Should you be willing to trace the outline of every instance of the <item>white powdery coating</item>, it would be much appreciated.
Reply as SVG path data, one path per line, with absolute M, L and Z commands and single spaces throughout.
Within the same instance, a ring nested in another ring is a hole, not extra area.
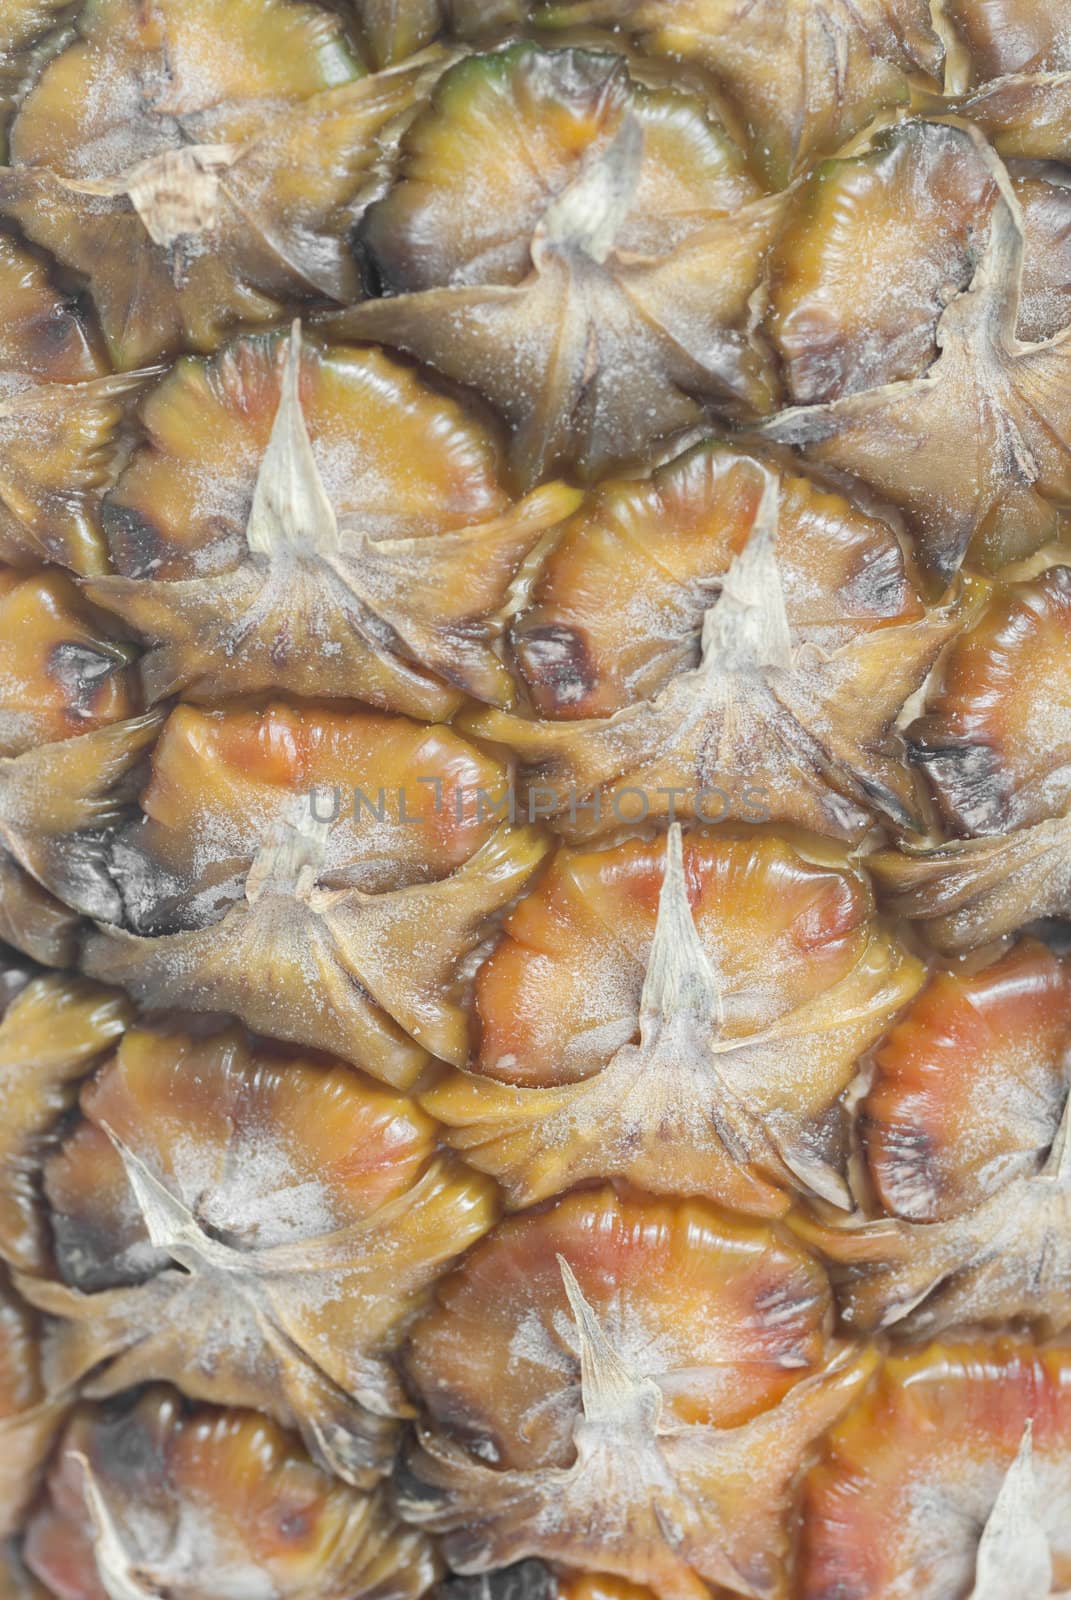
M 106 1592 L 124 1600 L 143 1594 L 146 1600 L 161 1586 L 180 1597 L 188 1585 L 202 1591 L 206 1571 L 211 1573 L 213 1593 L 220 1600 L 279 1600 L 283 1592 L 263 1566 L 233 1552 L 242 1531 L 222 1528 L 216 1510 L 197 1499 L 191 1488 L 178 1495 L 169 1487 L 167 1512 L 156 1511 L 137 1498 L 124 1499 L 121 1517 L 117 1517 L 98 1489 L 91 1502 L 97 1527 L 95 1549 L 99 1575 Z M 152 1588 L 142 1588 L 132 1572 L 143 1570 Z
M 36 743 L 39 723 L 39 716 L 36 710 L 0 708 L 0 743 L 16 754 Z M 0 700 L 15 700 L 25 694 L 25 687 L 15 674 L 4 674 L 0 671 Z
M 953 1449 L 946 1440 L 934 1460 L 934 1470 L 927 1477 L 918 1476 L 904 1487 L 897 1504 L 897 1536 L 898 1572 L 886 1581 L 882 1594 L 889 1600 L 945 1600 L 950 1594 L 970 1594 L 975 1577 L 979 1541 L 999 1494 L 1010 1463 L 1006 1458 L 994 1455 L 980 1461 L 969 1448 Z M 1067 1451 L 1058 1444 L 1042 1448 L 1035 1446 L 1034 1465 L 1041 1519 L 1055 1556 L 1071 1557 L 1071 1479 Z
M 280 1134 L 255 1126 L 237 1133 L 225 1155 L 223 1174 L 218 1174 L 219 1154 L 189 1139 L 172 1148 L 172 1159 L 180 1181 L 182 1198 L 194 1210 L 201 1224 L 235 1237 L 241 1248 L 255 1249 L 315 1238 L 333 1230 L 339 1223 L 338 1211 L 325 1184 L 308 1174 Z
M 598 1300 L 597 1317 L 610 1345 L 634 1376 L 655 1382 L 668 1404 L 691 1396 L 700 1397 L 706 1402 L 731 1401 L 737 1392 L 744 1340 L 754 1338 L 757 1358 L 770 1368 L 798 1368 L 802 1362 L 789 1351 L 780 1360 L 757 1342 L 766 1339 L 782 1316 L 799 1318 L 801 1306 L 797 1297 L 782 1307 L 772 1302 L 744 1326 L 721 1318 L 700 1330 L 695 1326 L 693 1305 L 660 1281 L 658 1307 L 646 1306 L 634 1290 L 617 1290 Z M 525 1367 L 538 1369 L 541 1396 L 528 1411 L 529 1426 L 538 1419 L 550 1419 L 563 1447 L 572 1440 L 574 1426 L 581 1413 L 580 1341 L 575 1320 L 566 1307 L 547 1313 L 532 1305 L 520 1311 L 509 1345 L 509 1373 L 520 1377 Z

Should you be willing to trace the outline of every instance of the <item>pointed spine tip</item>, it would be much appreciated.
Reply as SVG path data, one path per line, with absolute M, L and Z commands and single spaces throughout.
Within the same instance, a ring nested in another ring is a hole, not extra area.
M 704 615 L 701 643 L 703 666 L 717 672 L 755 673 L 770 669 L 791 670 L 793 663 L 792 639 L 777 548 L 780 508 L 780 485 L 774 473 L 764 472 L 763 490 L 746 544 L 733 560 L 724 578 L 720 594 Z
M 87 1456 L 81 1451 L 72 1451 L 69 1458 L 79 1466 L 83 1482 L 83 1493 L 93 1530 L 92 1546 L 93 1556 L 101 1586 L 109 1600 L 151 1600 L 150 1594 L 135 1577 L 131 1562 Z
M 626 1419 L 637 1398 L 655 1387 L 650 1381 L 633 1376 L 610 1343 L 594 1310 L 584 1294 L 569 1263 L 559 1252 L 557 1260 L 567 1298 L 577 1331 L 581 1371 L 581 1393 L 584 1419 L 589 1422 Z
M 588 152 L 574 178 L 551 200 L 538 224 L 533 241 L 532 256 L 538 267 L 543 249 L 574 250 L 601 264 L 609 255 L 632 204 L 642 167 L 645 135 L 642 123 L 630 108 L 624 114 L 617 132 L 604 149 Z
M 717 975 L 698 932 L 688 895 L 683 858 L 683 834 L 680 823 L 672 823 L 667 833 L 664 870 L 652 943 L 640 1001 L 641 1041 L 649 1045 L 665 1023 L 685 1013 L 713 1038 L 722 1021 L 722 1000 Z
M 267 892 L 287 895 L 300 900 L 307 899 L 315 886 L 317 875 L 326 857 L 332 822 L 313 816 L 311 806 L 301 805 L 292 821 L 277 823 L 257 851 L 246 878 L 245 897 L 249 905 L 254 905 Z
M 1017 1600 L 1048 1600 L 1052 1590 L 1053 1572 L 1049 1539 L 1041 1519 L 1039 1489 L 1033 1466 L 1033 1419 L 1025 1425 L 1018 1451 L 1006 1474 L 979 1543 L 975 1585 L 969 1600 L 1008 1600 L 1013 1594 Z
M 1071 1087 L 1069 1087 L 1058 1126 L 1042 1175 L 1054 1180 L 1063 1188 L 1071 1190 Z
M 246 531 L 247 546 L 252 553 L 277 557 L 296 550 L 327 556 L 339 549 L 338 523 L 314 455 L 303 408 L 300 389 L 303 342 L 300 318 L 294 320 L 286 343 L 279 400 L 267 449 L 259 470 Z

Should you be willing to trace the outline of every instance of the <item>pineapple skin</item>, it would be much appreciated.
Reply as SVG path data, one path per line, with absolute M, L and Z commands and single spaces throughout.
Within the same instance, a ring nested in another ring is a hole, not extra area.
M 1071 27 L 1062 0 L 227 0 L 8 0 L 0 21 L 0 1484 L 0 1600 L 1055 1600 L 1071 1591 L 1071 563 Z

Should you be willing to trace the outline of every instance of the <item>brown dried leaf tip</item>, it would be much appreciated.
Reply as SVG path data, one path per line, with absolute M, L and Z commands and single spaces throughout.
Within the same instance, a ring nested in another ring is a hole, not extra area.
M 608 1189 L 569 1196 L 551 1209 L 503 1224 L 440 1289 L 440 1304 L 414 1331 L 408 1369 L 434 1421 L 421 1434 L 400 1493 L 403 1512 L 410 1519 L 444 1532 L 447 1558 L 461 1573 L 479 1573 L 534 1555 L 650 1584 L 659 1595 L 708 1600 L 711 1582 L 752 1597 L 785 1596 L 786 1500 L 802 1451 L 842 1410 L 873 1368 L 873 1358 L 836 1356 L 826 1364 L 824 1276 L 816 1264 L 764 1226 L 730 1221 L 700 1202 L 625 1201 Z
M 410 1411 L 386 1355 L 437 1275 L 496 1219 L 492 1185 L 436 1155 L 436 1126 L 412 1103 L 341 1065 L 253 1051 L 236 1031 L 202 1040 L 135 1030 L 81 1097 L 82 1117 L 47 1164 L 45 1178 L 60 1281 L 20 1280 L 30 1300 L 54 1318 L 48 1350 L 55 1385 L 109 1396 L 150 1380 L 170 1380 L 196 1399 L 256 1407 L 302 1433 L 309 1451 L 326 1469 L 364 1486 L 390 1467 L 399 1418 Z

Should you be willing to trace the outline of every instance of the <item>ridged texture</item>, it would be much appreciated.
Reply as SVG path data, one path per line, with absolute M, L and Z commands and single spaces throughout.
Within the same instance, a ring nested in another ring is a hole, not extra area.
M 1071 1593 L 1071 226 L 1071 23 L 1062 0 L 3 0 L 0 55 L 0 1600 L 1066 1600 Z

